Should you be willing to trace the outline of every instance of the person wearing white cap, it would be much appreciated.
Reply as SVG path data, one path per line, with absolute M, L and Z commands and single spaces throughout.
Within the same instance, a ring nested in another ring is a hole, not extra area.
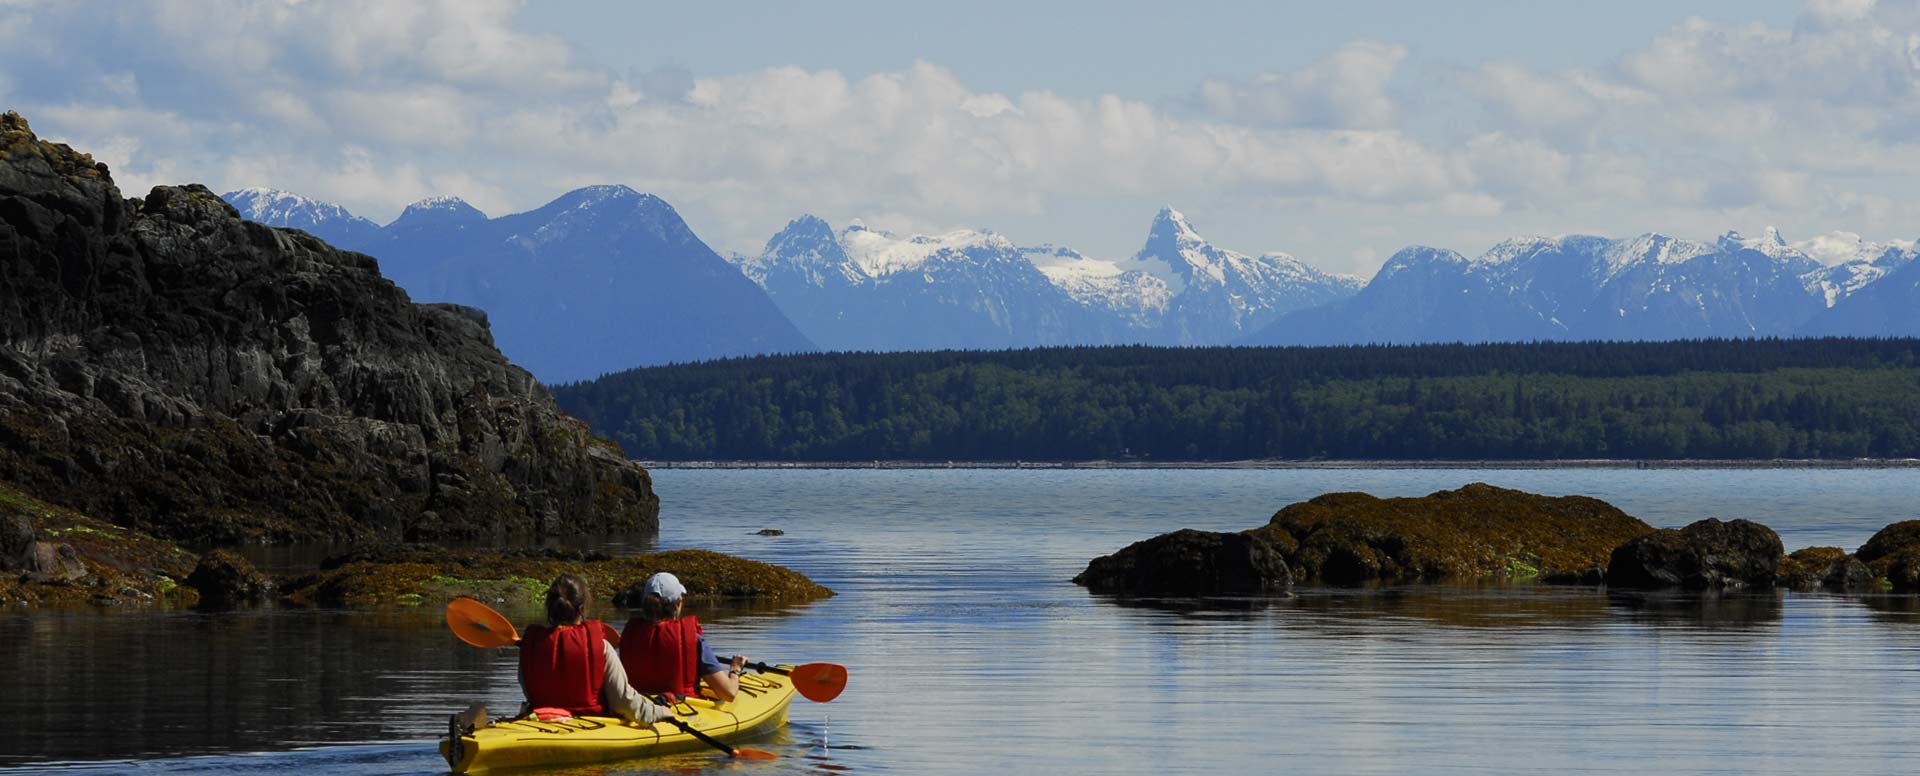
M 700 683 L 704 681 L 712 696 L 722 702 L 730 701 L 738 691 L 738 678 L 749 658 L 735 654 L 729 663 L 721 663 L 707 643 L 696 617 L 682 614 L 686 589 L 672 573 L 661 572 L 653 575 L 645 583 L 636 615 L 628 623 L 623 633 L 620 660 L 633 687 L 639 692 L 684 697 L 698 697 Z

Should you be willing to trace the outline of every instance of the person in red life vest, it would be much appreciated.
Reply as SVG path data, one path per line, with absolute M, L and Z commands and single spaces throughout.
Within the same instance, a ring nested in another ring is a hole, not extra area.
M 670 708 L 650 702 L 631 687 L 618 653 L 606 640 L 604 623 L 585 619 L 590 593 L 584 581 L 575 574 L 562 574 L 551 583 L 545 598 L 547 624 L 527 626 L 520 642 L 519 679 L 526 701 L 519 715 L 524 717 L 538 709 L 563 709 L 574 715 L 617 716 L 632 722 L 650 724 L 674 716 Z
M 749 658 L 735 654 L 729 663 L 720 662 L 704 637 L 696 617 L 682 616 L 685 588 L 673 574 L 662 572 L 647 579 L 639 605 L 639 613 L 629 621 L 623 635 L 619 656 L 635 688 L 644 693 L 655 694 L 665 693 L 680 697 L 699 697 L 698 685 L 703 679 L 712 697 L 721 702 L 731 701 L 738 690 L 738 678 Z

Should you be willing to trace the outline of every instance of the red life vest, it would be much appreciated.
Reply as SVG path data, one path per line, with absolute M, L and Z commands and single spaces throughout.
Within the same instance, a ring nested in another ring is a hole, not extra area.
M 605 672 L 603 624 L 598 621 L 587 621 L 581 624 L 553 627 L 534 625 L 527 628 L 520 641 L 520 668 L 528 703 L 534 707 L 553 707 L 567 709 L 576 715 L 601 714 L 603 709 L 600 698 Z
M 638 616 L 630 620 L 624 632 L 620 649 L 620 657 L 630 684 L 636 691 L 645 694 L 671 693 L 683 697 L 697 697 L 700 626 L 695 616 L 684 616 L 676 620 L 649 622 Z

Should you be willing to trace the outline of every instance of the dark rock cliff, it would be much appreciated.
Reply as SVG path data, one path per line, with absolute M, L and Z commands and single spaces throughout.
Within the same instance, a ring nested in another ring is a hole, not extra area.
M 647 472 L 557 408 L 545 388 L 499 353 L 478 310 L 416 303 L 380 275 L 374 258 L 338 250 L 303 232 L 250 224 L 204 186 L 156 187 L 145 199 L 123 199 L 103 165 L 63 145 L 40 142 L 18 115 L 6 113 L 0 124 L 0 474 L 30 494 L 168 538 L 220 541 L 493 538 L 655 528 L 659 509 Z

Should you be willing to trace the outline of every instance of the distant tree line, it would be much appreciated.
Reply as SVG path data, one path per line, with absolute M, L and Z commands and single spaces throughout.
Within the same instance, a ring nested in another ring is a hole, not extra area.
M 554 388 L 562 406 L 638 458 L 665 460 L 1095 460 L 1373 459 L 1768 458 L 1920 457 L 1920 339 L 1828 339 L 1260 348 L 1076 347 L 989 352 L 835 353 L 746 358 L 639 369 Z

